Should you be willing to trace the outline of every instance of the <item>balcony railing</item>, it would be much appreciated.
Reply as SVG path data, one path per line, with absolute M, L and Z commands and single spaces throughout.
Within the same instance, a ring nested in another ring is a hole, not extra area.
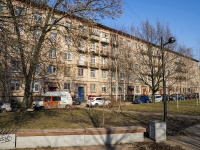
M 87 67 L 88 66 L 88 62 L 86 61 L 77 61 L 77 65 L 80 66 Z
M 90 63 L 90 65 L 89 66 L 93 68 L 99 68 L 99 64 L 97 63 Z
M 110 42 L 111 41 L 107 38 L 102 38 L 101 41 L 103 43 L 109 44 Z
M 102 51 L 99 53 L 103 56 L 105 56 L 109 57 L 110 53 L 107 51 Z

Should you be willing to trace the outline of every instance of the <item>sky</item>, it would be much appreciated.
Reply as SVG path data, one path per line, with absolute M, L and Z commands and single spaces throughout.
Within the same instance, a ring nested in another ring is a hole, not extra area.
M 99 23 L 110 27 L 114 27 L 118 26 L 121 27 L 123 26 L 129 28 L 131 25 L 138 26 L 147 19 L 153 24 L 158 20 L 161 22 L 168 24 L 170 28 L 173 35 L 175 35 L 176 39 L 179 44 L 183 44 L 187 47 L 193 49 L 194 58 L 199 60 L 200 52 L 200 0 L 123 0 L 124 4 L 122 9 L 123 13 L 120 18 L 114 19 L 116 20 L 108 19 L 103 20 Z

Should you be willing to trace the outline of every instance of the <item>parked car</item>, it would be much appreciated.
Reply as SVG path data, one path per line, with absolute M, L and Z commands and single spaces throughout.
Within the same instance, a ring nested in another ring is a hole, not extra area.
M 11 103 L 8 103 L 0 102 L 0 112 L 3 112 L 12 111 Z
M 82 102 L 77 99 L 73 99 L 73 100 L 72 104 L 75 105 L 80 105 L 81 103 Z
M 133 103 L 136 104 L 147 103 L 152 102 L 152 100 L 150 96 L 148 95 L 141 95 L 139 96 L 133 100 Z
M 172 94 L 169 96 L 169 100 L 182 100 L 186 98 L 182 95 L 180 94 Z
M 170 95 L 166 94 L 166 100 L 169 101 L 169 96 Z M 164 94 L 161 94 L 162 98 L 162 101 L 164 101 Z
M 86 103 L 86 107 L 93 107 L 102 106 L 106 106 L 111 107 L 111 101 L 105 99 L 101 97 L 92 97 L 88 98 L 88 99 Z
M 158 94 L 156 94 L 155 97 L 155 102 L 162 102 L 162 96 Z

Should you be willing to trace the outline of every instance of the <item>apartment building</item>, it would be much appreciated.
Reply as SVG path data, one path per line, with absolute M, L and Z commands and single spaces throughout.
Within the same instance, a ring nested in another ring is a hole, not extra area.
M 41 55 L 37 64 L 32 82 L 30 83 L 32 86 L 31 90 L 34 96 L 40 95 L 48 90 L 63 90 L 68 91 L 75 97 L 82 101 L 87 99 L 88 96 L 95 95 L 111 98 L 115 98 L 125 100 L 129 96 L 143 94 L 151 94 L 151 91 L 148 85 L 141 81 L 134 70 L 139 69 L 144 70 L 146 69 L 140 67 L 139 57 L 144 56 L 143 52 L 147 46 L 147 42 L 131 35 L 94 22 L 89 23 L 83 19 L 75 16 L 68 17 L 63 17 L 58 23 L 53 26 L 51 31 L 46 34 L 45 40 L 43 43 Z M 17 42 L 6 47 L 1 40 L 1 52 L 0 56 L 2 69 L 5 73 L 0 75 L 4 78 L 0 84 L 1 85 L 0 94 L 1 98 L 8 96 L 18 100 L 21 100 L 23 96 L 25 87 L 23 78 L 21 75 L 22 68 L 18 53 L 18 49 Z M 172 93 L 179 92 L 177 93 L 196 92 L 199 85 L 197 81 L 198 74 L 196 70 L 198 70 L 198 61 L 170 50 L 166 50 L 166 52 L 169 56 L 174 58 L 172 63 L 170 65 L 177 69 L 173 70 L 173 74 L 167 80 L 167 84 L 168 92 Z M 26 60 L 31 59 L 31 52 L 37 44 L 37 38 L 41 36 L 41 32 L 38 28 L 31 31 L 29 24 L 40 25 L 45 21 L 46 15 L 45 10 L 41 10 L 34 5 L 24 8 L 25 7 L 24 3 L 17 3 L 15 10 L 16 15 L 26 18 L 26 21 L 21 21 L 19 28 L 20 32 L 20 36 L 28 43 L 24 43 L 25 48 L 23 49 L 27 51 Z M 54 23 L 64 13 L 58 11 L 51 16 L 50 23 Z M 16 32 L 13 26 L 6 26 L 1 22 L 1 32 L 8 27 L 12 32 L 12 37 L 15 37 L 14 33 Z M 154 53 L 158 54 L 160 50 L 160 46 L 152 44 L 154 48 Z M 0 3 L 0 9 L 1 13 L 6 13 L 6 8 Z M 162 93 L 162 83 L 160 83 L 158 93 Z M 6 96 L 5 92 L 5 88 L 9 88 Z M 143 76 L 148 79 L 148 74 Z M 5 87 L 5 82 L 9 84 Z M 3 39 L 7 38 L 4 34 Z M 146 61 L 144 57 L 142 61 Z M 151 83 L 151 80 L 146 81 Z M 170 66 L 168 70 L 170 73 Z

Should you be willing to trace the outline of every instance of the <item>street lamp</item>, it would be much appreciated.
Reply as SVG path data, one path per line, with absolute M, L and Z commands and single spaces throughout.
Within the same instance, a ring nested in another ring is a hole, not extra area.
M 163 39 L 161 36 L 161 45 L 162 59 L 162 67 L 163 73 L 162 71 L 163 81 L 163 94 L 164 108 L 164 122 L 167 122 L 167 104 L 166 100 L 167 102 L 166 97 L 166 88 L 165 73 L 165 59 L 164 55 L 165 53 L 164 46 L 168 44 L 174 43 L 176 41 L 174 37 L 170 37 L 168 40 L 168 42 L 163 44 Z

